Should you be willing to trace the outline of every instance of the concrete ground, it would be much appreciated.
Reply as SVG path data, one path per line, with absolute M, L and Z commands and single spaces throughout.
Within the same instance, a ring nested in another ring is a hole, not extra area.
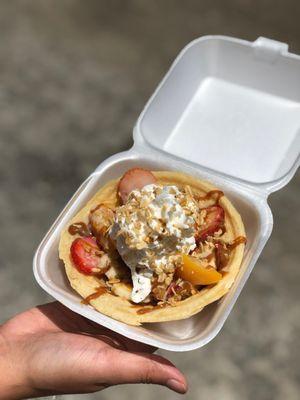
M 144 104 L 178 52 L 189 41 L 204 34 L 224 34 L 253 40 L 260 36 L 265 36 L 289 43 L 291 51 L 300 53 L 300 27 L 299 20 L 300 4 L 297 0 L 275 1 L 266 0 L 192 1 L 169 0 L 161 1 L 131 0 L 93 1 L 65 0 L 11 1 L 0 2 L 0 181 L 1 242 L 0 287 L 1 321 L 22 310 L 51 299 L 34 283 L 32 272 L 32 257 L 37 245 L 61 209 L 85 177 L 103 160 L 110 155 L 130 147 L 132 142 L 132 127 Z M 299 172 L 288 186 L 269 197 L 275 223 L 273 234 L 223 330 L 215 340 L 204 348 L 189 353 L 175 354 L 162 351 L 184 371 L 189 380 L 190 390 L 185 399 L 230 400 L 250 399 L 263 400 L 297 400 L 300 392 L 300 324 L 299 291 L 300 279 L 299 256 L 300 215 L 299 211 L 300 177 Z M 132 386 L 110 388 L 100 394 L 71 396 L 67 399 L 123 399 L 140 398 L 152 400 L 162 396 L 165 400 L 180 398 L 164 388 L 142 385 Z

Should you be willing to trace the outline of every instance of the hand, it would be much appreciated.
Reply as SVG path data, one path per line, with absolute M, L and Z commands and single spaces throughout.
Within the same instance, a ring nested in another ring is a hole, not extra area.
M 164 385 L 179 393 L 185 393 L 187 389 L 187 384 L 183 375 L 167 360 L 160 356 L 151 354 L 156 349 L 128 339 L 90 321 L 66 308 L 58 302 L 52 302 L 29 310 L 16 316 L 0 327 L 0 384 L 1 388 L 0 399 L 19 399 L 45 396 L 53 394 L 84 393 L 99 391 L 109 386 L 125 383 L 152 383 Z

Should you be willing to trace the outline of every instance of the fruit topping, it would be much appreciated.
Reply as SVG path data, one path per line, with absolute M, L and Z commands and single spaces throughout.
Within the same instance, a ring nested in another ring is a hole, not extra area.
M 191 283 L 194 285 L 207 285 L 216 283 L 220 281 L 222 277 L 222 275 L 212 267 L 208 265 L 208 266 L 199 260 L 191 256 L 183 254 L 182 257 L 183 262 L 181 266 L 176 270 L 177 275 L 182 279 Z
M 225 216 L 224 210 L 220 205 L 211 206 L 204 209 L 203 210 L 207 213 L 204 219 L 204 223 L 200 226 L 198 226 L 195 238 L 197 243 L 201 242 L 206 240 L 208 236 L 212 236 L 213 234 L 217 232 L 221 229 L 223 232 L 224 228 Z
M 118 193 L 124 205 L 127 200 L 129 195 L 133 190 L 137 189 L 141 189 L 147 185 L 156 183 L 156 179 L 154 175 L 148 170 L 140 168 L 134 168 L 127 171 L 122 177 L 119 182 L 118 187 Z
M 108 207 L 103 204 L 99 204 L 96 208 L 91 211 L 89 216 L 89 220 L 91 228 L 93 234 L 96 238 L 99 244 L 105 251 L 114 250 L 114 245 L 109 235 L 109 230 L 112 225 L 114 221 L 114 211 Z
M 98 246 L 95 238 L 91 237 L 86 237 L 82 238 L 78 238 L 74 240 L 71 246 L 71 257 L 77 269 L 81 272 L 88 275 L 101 274 L 105 273 L 109 267 L 110 262 L 109 258 Z

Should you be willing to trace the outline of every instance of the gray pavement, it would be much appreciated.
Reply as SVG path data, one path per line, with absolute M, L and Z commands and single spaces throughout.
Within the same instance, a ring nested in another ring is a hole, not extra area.
M 149 1 L 143 0 L 121 1 L 38 0 L 17 1 L 9 0 L 0 3 L 0 210 L 1 214 L 0 283 L 1 322 L 23 309 L 51 300 L 34 282 L 32 274 L 32 257 L 37 245 L 61 209 L 85 177 L 103 160 L 110 155 L 130 147 L 133 124 L 147 99 L 180 49 L 189 41 L 204 34 L 225 34 L 252 40 L 261 35 L 288 42 L 292 51 L 300 53 L 300 27 L 299 20 L 300 4 L 297 0 L 284 2 L 264 0 L 194 1 Z M 177 354 L 160 351 L 180 367 L 189 378 L 190 390 L 186 399 L 233 400 L 247 399 L 266 400 L 297 400 L 300 393 L 300 319 L 299 296 L 300 274 L 299 256 L 300 216 L 299 212 L 300 178 L 299 172 L 288 186 L 270 197 L 270 204 L 274 214 L 275 227 L 271 238 L 223 330 L 215 340 L 204 348 L 188 353 Z M 163 388 L 143 385 L 109 388 L 98 394 L 65 397 L 69 399 L 125 399 L 140 398 L 152 400 L 158 398 L 171 399 L 182 398 Z

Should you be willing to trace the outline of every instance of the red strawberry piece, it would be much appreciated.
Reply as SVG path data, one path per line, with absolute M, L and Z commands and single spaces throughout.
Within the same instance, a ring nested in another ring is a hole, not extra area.
M 119 182 L 118 187 L 118 193 L 122 200 L 123 204 L 127 201 L 129 195 L 133 190 L 137 189 L 141 189 L 145 186 L 149 184 L 153 184 L 157 181 L 154 175 L 148 170 L 140 168 L 134 168 L 127 171 L 122 177 Z
M 71 257 L 77 269 L 81 272 L 90 275 L 101 272 L 101 257 L 103 253 L 99 248 L 96 241 L 95 237 L 81 237 L 74 240 L 71 246 Z
M 196 234 L 196 241 L 198 242 L 205 241 L 207 237 L 212 235 L 220 229 L 224 229 L 224 225 L 225 215 L 224 210 L 221 206 L 217 205 L 216 205 L 205 208 L 204 210 L 206 210 L 206 215 L 204 223 L 198 228 L 198 232 Z

